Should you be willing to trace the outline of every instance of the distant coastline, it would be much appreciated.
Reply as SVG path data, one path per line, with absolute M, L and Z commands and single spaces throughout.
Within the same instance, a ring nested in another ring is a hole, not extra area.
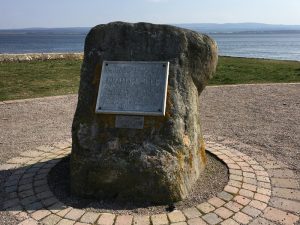
M 57 29 L 52 29 L 38 30 L 32 29 L 34 30 L 26 30 L 28 29 L 22 30 L 1 30 L 0 28 L 0 35 L 32 35 L 36 34 L 41 35 L 71 35 L 69 36 L 76 35 L 87 35 L 90 28 L 85 28 L 87 29 L 77 30 L 79 31 L 74 31 L 67 29 L 64 32 L 64 29 L 57 31 Z M 238 31 L 230 31 L 232 30 L 225 31 L 227 30 L 221 31 L 214 31 L 212 30 L 208 31 L 202 30 L 199 28 L 191 28 L 181 27 L 188 29 L 196 31 L 200 33 L 208 34 L 278 34 L 285 33 L 296 34 L 300 34 L 300 30 L 258 30 Z

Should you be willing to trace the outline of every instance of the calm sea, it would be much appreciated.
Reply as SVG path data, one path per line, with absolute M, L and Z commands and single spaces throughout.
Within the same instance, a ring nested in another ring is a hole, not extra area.
M 219 55 L 244 57 L 261 58 L 292 60 L 300 61 L 300 32 L 298 33 L 241 33 L 219 34 L 209 34 L 217 41 L 219 48 Z M 78 34 L 49 34 L 34 32 L 36 33 L 30 33 L 6 34 L 0 33 L 0 53 L 35 53 L 58 52 L 82 52 L 86 33 Z
M 242 57 L 259 58 L 275 59 L 288 60 L 293 60 L 300 61 L 300 33 L 273 33 L 265 34 L 259 33 L 251 34 L 234 33 L 230 34 L 209 34 L 217 41 L 219 48 L 219 55 L 234 56 Z

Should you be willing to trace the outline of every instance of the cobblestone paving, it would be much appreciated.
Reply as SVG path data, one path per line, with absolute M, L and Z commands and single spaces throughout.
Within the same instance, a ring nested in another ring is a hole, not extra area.
M 229 181 L 222 192 L 205 202 L 183 210 L 176 210 L 170 213 L 147 216 L 117 215 L 106 213 L 97 213 L 89 212 L 84 209 L 78 209 L 67 206 L 56 198 L 50 190 L 47 181 L 47 176 L 50 171 L 61 159 L 70 154 L 71 149 L 69 141 L 56 143 L 53 147 L 41 146 L 36 149 L 22 153 L 20 157 L 9 159 L 6 164 L 0 165 L 0 171 L 8 170 L 13 171 L 12 175 L 7 179 L 5 184 L 6 200 L 2 206 L 19 221 L 19 225 L 32 225 L 36 224 L 55 225 L 82 225 L 87 224 L 110 225 L 173 225 L 232 224 L 270 225 L 275 224 L 294 224 L 299 220 L 300 208 L 300 188 L 294 173 L 281 163 L 262 158 L 257 161 L 235 149 L 223 146 L 213 142 L 207 142 L 207 150 L 214 154 L 227 165 L 230 174 Z

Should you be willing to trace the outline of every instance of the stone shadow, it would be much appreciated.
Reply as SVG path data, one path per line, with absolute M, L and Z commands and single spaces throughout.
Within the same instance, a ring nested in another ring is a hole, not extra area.
M 117 198 L 105 199 L 101 199 L 97 200 L 78 197 L 72 194 L 70 190 L 69 155 L 62 158 L 58 158 L 50 159 L 35 163 L 28 166 L 22 166 L 18 168 L 8 168 L 0 170 L 1 192 L 1 196 L 0 211 L 9 211 L 15 214 L 25 210 L 29 213 L 39 210 L 47 209 L 55 213 L 68 208 L 76 208 L 90 211 L 114 213 L 131 213 L 142 214 L 168 212 L 176 209 L 180 209 L 193 206 L 207 200 L 223 190 L 228 181 L 228 170 L 225 164 L 211 154 L 208 154 L 208 165 L 201 178 L 196 184 L 194 190 L 186 200 L 180 202 L 172 203 L 168 205 L 156 205 L 150 202 L 125 202 Z
M 150 212 L 154 212 L 159 213 L 171 211 L 175 209 L 180 209 L 194 206 L 207 200 L 223 190 L 228 181 L 228 170 L 225 164 L 212 154 L 208 153 L 208 164 L 206 170 L 202 173 L 191 194 L 188 198 L 182 201 L 163 205 L 159 205 L 155 204 L 150 201 L 141 202 L 129 201 L 125 201 L 117 197 L 119 196 L 114 196 L 114 198 L 105 198 L 96 200 L 89 198 L 83 198 L 73 195 L 70 190 L 70 184 L 69 165 L 70 157 L 68 156 L 62 159 L 51 171 L 48 176 L 48 182 L 51 190 L 60 201 L 74 208 L 88 208 L 94 211 L 97 211 L 113 213 L 123 213 L 125 212 L 146 214 Z

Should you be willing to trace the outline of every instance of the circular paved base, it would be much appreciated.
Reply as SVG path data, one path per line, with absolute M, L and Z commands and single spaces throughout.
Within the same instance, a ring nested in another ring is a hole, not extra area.
M 292 171 L 284 168 L 275 162 L 271 163 L 266 159 L 259 162 L 236 150 L 211 142 L 207 142 L 207 150 L 214 154 L 228 166 L 230 175 L 229 182 L 222 192 L 205 202 L 183 210 L 176 210 L 170 213 L 146 216 L 117 215 L 106 213 L 95 213 L 69 207 L 57 199 L 50 190 L 47 180 L 47 176 L 51 169 L 64 157 L 71 153 L 70 141 L 57 143 L 53 147 L 43 146 L 31 151 L 23 152 L 20 157 L 11 159 L 5 164 L 0 166 L 0 170 L 9 170 L 14 172 L 6 181 L 5 190 L 7 198 L 3 205 L 4 209 L 8 211 L 18 219 L 22 225 L 40 224 L 55 225 L 53 224 L 65 225 L 74 224 L 78 225 L 89 224 L 112 225 L 166 225 L 170 224 L 183 225 L 224 224 L 287 224 L 294 224 L 299 220 L 300 206 L 300 194 L 299 185 Z

